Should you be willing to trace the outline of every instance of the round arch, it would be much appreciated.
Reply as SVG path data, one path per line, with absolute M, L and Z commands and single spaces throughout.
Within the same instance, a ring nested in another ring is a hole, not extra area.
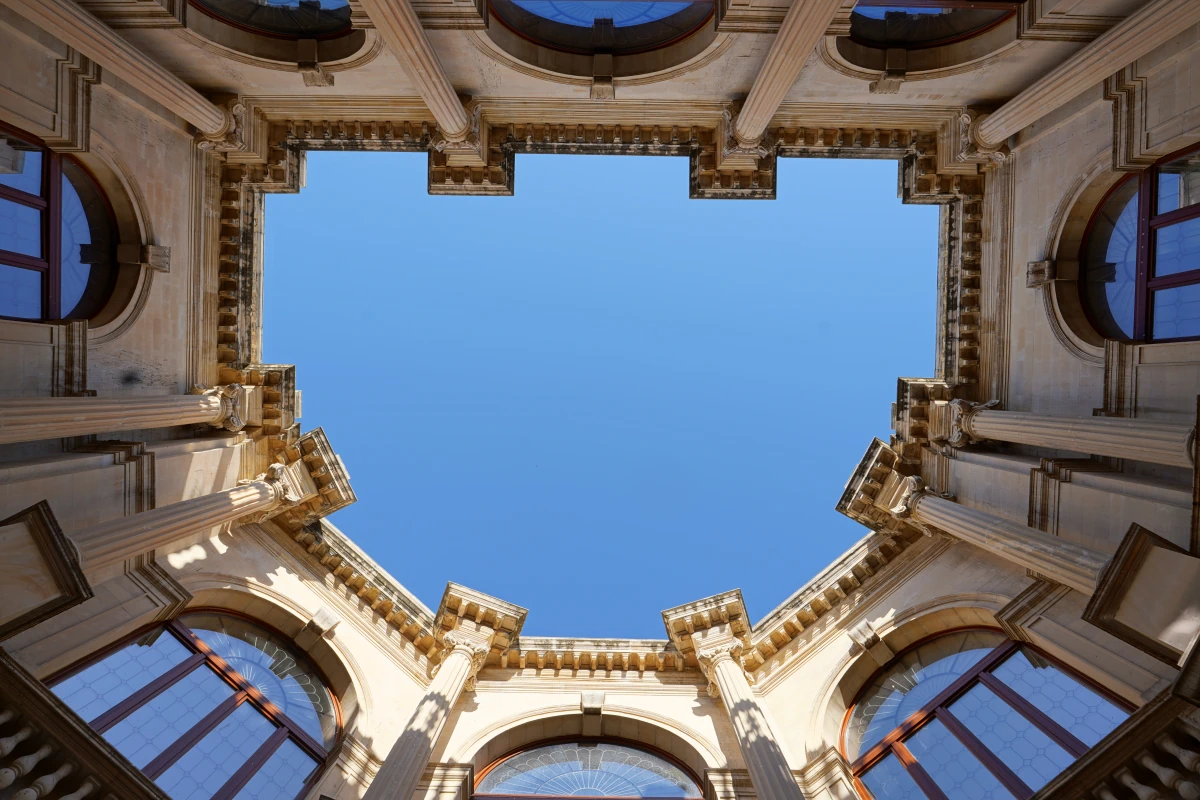
M 473 764 L 477 775 L 495 761 L 536 743 L 568 737 L 591 738 L 583 734 L 584 717 L 577 705 L 557 705 L 518 714 L 499 720 L 460 744 L 448 760 L 455 763 Z M 663 716 L 631 708 L 605 705 L 601 723 L 600 737 L 636 746 L 641 745 L 666 754 L 683 765 L 702 781 L 706 770 L 727 768 L 726 759 L 718 747 L 697 732 Z

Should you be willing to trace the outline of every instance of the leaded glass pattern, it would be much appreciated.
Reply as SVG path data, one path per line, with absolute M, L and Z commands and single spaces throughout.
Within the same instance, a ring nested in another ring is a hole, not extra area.
M 202 612 L 188 615 L 196 631 L 177 620 L 127 643 L 51 687 L 113 745 L 174 800 L 232 800 L 237 797 L 271 800 L 295 800 L 304 793 L 329 754 L 322 742 L 336 741 L 338 731 L 337 707 L 324 684 L 302 652 L 293 652 L 284 638 L 242 619 L 223 614 Z M 314 695 L 330 721 L 326 732 Z
M 1010 800 L 1014 797 L 983 764 L 978 758 L 968 751 L 964 744 L 952 734 L 940 720 L 934 719 L 906 742 L 906 746 L 942 791 L 950 798 L 957 800 Z
M 846 731 L 846 755 L 852 760 L 878 742 L 907 718 L 951 685 L 1003 641 L 1001 634 L 988 631 L 968 631 L 945 636 L 905 654 L 870 686 L 855 706 Z
M 680 768 L 659 756 L 634 748 L 612 743 L 566 743 L 543 746 L 514 755 L 490 770 L 480 783 L 477 794 L 604 797 L 693 798 L 700 796 L 699 787 Z
M 1055 666 L 1039 658 L 1037 667 L 1024 652 L 1018 651 L 993 671 L 993 675 L 1019 694 L 1089 747 L 1093 746 L 1126 719 L 1128 714 L 1093 690 L 1067 675 Z
M 174 636 L 160 629 L 148 636 L 129 644 L 55 686 L 54 691 L 70 708 L 86 721 L 91 721 L 187 658 L 190 653 Z
M 949 633 L 900 653 L 866 688 L 848 716 L 844 745 L 861 792 L 868 798 L 931 798 L 935 800 L 1028 800 L 1128 716 L 1126 712 L 1033 650 L 986 629 Z
M 1033 790 L 1038 790 L 1074 761 L 1070 754 L 1012 708 L 986 686 L 976 685 L 949 708 L 954 715 L 992 752 Z

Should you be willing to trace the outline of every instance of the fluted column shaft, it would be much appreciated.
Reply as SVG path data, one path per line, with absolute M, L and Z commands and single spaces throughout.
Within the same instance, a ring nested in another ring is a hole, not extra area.
M 808 59 L 823 36 L 835 14 L 842 4 L 841 0 L 793 0 L 769 52 L 734 125 L 733 135 L 738 142 L 748 146 L 758 143 L 788 92 L 794 84 Z
M 775 735 L 755 697 L 741 665 L 734 657 L 737 650 L 726 647 L 711 653 L 698 652 L 703 664 L 707 662 L 706 670 L 710 680 L 716 683 L 721 698 L 729 715 L 758 800 L 803 800 L 802 794 Z
M 1072 543 L 1027 526 L 927 493 L 916 495 L 911 505 L 911 517 L 919 523 L 933 527 L 1019 565 L 1045 575 L 1053 580 L 1089 595 L 1093 593 L 1099 576 L 1108 559 L 1106 555 L 1090 548 Z
M 432 113 L 443 135 L 452 140 L 463 138 L 470 131 L 471 122 L 454 88 L 447 77 L 419 19 L 408 0 L 361 0 L 362 5 L 391 51 L 398 59 Z
M 974 138 L 980 147 L 992 150 L 1003 145 L 1008 138 L 1179 34 L 1200 21 L 1200 3 L 1195 0 L 1153 0 L 1038 80 L 979 123 Z
M 221 397 L 210 394 L 126 398 L 98 397 L 52 397 L 0 399 L 0 444 L 127 430 L 138 430 L 181 425 L 219 422 L 228 413 Z
M 79 549 L 85 571 L 91 573 L 151 550 L 160 548 L 249 514 L 268 511 L 282 503 L 282 494 L 277 486 L 265 480 L 255 480 L 226 490 L 198 497 L 91 526 L 70 535 Z
M 979 409 L 964 415 L 963 430 L 973 438 L 996 440 L 1153 463 L 1192 468 L 1195 430 L 1192 425 L 1151 420 L 1104 417 L 1068 418 L 1022 412 Z
M 117 34 L 103 22 L 71 0 L 0 0 L 19 14 L 42 28 L 189 122 L 205 134 L 221 134 L 228 128 L 230 121 L 224 111 Z
M 417 706 L 405 729 L 394 743 L 383 764 L 365 793 L 364 800 L 410 800 L 428 764 L 435 744 L 444 726 L 450 710 L 455 704 L 469 681 L 479 671 L 487 648 L 472 641 L 457 641 L 443 660 L 426 693 Z

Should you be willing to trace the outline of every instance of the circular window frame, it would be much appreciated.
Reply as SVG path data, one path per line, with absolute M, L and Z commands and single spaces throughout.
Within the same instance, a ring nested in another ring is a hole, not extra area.
M 686 797 L 679 800 L 702 800 L 704 789 L 704 782 L 696 775 L 692 769 L 675 756 L 655 746 L 638 741 L 609 736 L 568 736 L 540 739 L 526 744 L 505 753 L 487 764 L 476 776 L 472 789 L 472 798 L 504 798 L 512 795 L 480 794 L 477 790 L 487 775 L 497 767 L 510 759 L 527 752 L 552 745 L 577 743 L 587 745 L 611 744 L 645 752 L 663 760 L 681 770 L 697 787 L 701 794 L 697 798 Z
M 299 42 L 316 42 L 317 62 L 329 73 L 359 67 L 372 60 L 382 48 L 382 42 L 374 29 L 362 29 L 351 26 L 339 32 L 317 36 L 290 35 L 261 30 L 228 19 L 194 0 L 186 0 L 189 13 L 185 15 L 183 32 L 198 46 L 246 64 L 270 70 L 295 72 L 299 60 Z

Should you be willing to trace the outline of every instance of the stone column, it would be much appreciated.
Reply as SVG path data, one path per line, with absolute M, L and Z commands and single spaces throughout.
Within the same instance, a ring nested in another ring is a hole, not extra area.
M 71 0 L 0 0 L 5 5 L 84 55 L 195 126 L 205 138 L 216 140 L 224 139 L 238 127 L 235 111 L 218 106 L 144 54 L 143 50 L 120 36 L 100 20 Z
M 463 143 L 473 133 L 476 122 L 467 111 L 441 65 L 420 21 L 408 0 L 361 0 L 362 5 L 391 51 L 399 61 L 436 120 L 441 133 L 449 143 Z
M 933 527 L 1025 568 L 1044 575 L 1054 581 L 1089 595 L 1093 592 L 1108 558 L 1105 554 L 989 513 L 971 508 L 932 494 L 924 489 L 920 477 L 902 478 L 902 490 L 897 504 L 890 509 L 894 516 L 909 519 L 922 527 Z
M 1192 470 L 1194 463 L 1195 429 L 1193 425 L 1154 420 L 1107 417 L 1070 418 L 1023 412 L 1004 411 L 955 400 L 946 405 L 934 405 L 932 421 L 936 436 L 944 437 L 951 445 L 960 446 L 975 440 L 994 440 L 1181 467 Z
M 720 146 L 723 166 L 740 169 L 745 166 L 739 154 L 756 157 L 763 137 L 771 120 L 842 4 L 842 0 L 798 0 L 792 2 L 751 90 L 726 136 L 721 137 Z
M 729 715 L 758 800 L 803 800 L 803 796 L 782 750 L 754 694 L 740 661 L 743 644 L 721 627 L 695 634 L 697 658 L 710 684 L 710 693 L 720 696 Z
M 278 480 L 265 476 L 229 489 L 112 520 L 87 528 L 69 535 L 79 549 L 83 569 L 89 575 L 143 553 L 164 547 L 193 535 L 252 514 L 268 514 L 282 505 L 287 497 L 287 489 Z
M 488 638 L 456 629 L 443 635 L 442 642 L 448 650 L 429 687 L 402 733 L 393 745 L 382 766 L 365 793 L 364 800 L 410 800 L 428 764 L 434 747 L 451 709 L 482 667 L 490 648 Z
M 244 426 L 248 393 L 237 385 L 229 385 L 200 394 L 118 398 L 112 397 L 49 397 L 0 399 L 0 444 L 109 432 L 205 423 L 232 431 L 240 430 Z
M 1194 0 L 1153 0 L 1043 76 L 991 114 L 976 118 L 970 128 L 970 138 L 981 151 L 994 151 L 1003 146 L 1009 137 L 1063 105 L 1200 21 L 1200 4 Z

